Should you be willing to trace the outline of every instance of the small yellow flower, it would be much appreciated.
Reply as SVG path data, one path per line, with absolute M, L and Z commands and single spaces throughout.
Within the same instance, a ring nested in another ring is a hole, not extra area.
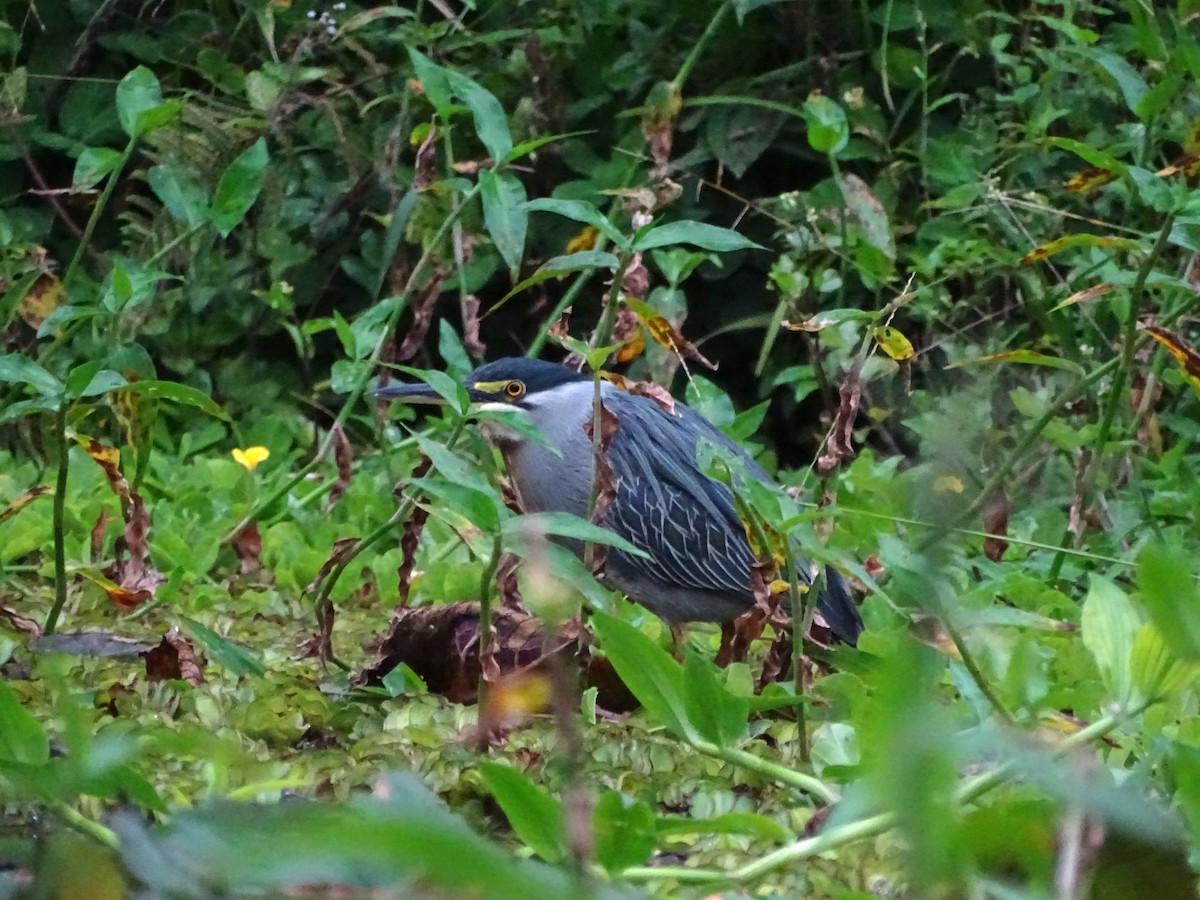
M 252 471 L 262 462 L 269 458 L 270 453 L 268 449 L 262 446 L 254 446 L 245 449 L 235 448 L 231 454 L 238 463 L 248 470 Z

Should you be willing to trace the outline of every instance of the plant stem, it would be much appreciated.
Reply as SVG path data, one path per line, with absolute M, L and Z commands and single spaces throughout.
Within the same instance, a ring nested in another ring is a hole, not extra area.
M 697 62 L 700 56 L 717 33 L 721 23 L 730 10 L 731 3 L 727 0 L 716 12 L 697 41 L 692 48 L 672 81 L 673 87 L 677 90 L 681 89 L 684 83 Z
M 1082 506 L 1086 505 L 1102 461 L 1118 408 L 1124 399 L 1124 387 L 1133 367 L 1134 355 L 1138 340 L 1139 309 L 1149 275 L 1167 245 L 1175 220 L 1174 215 L 1168 215 L 1151 250 L 1140 266 L 1130 292 L 1128 316 L 1126 321 L 1121 355 L 1117 358 L 1120 364 L 1108 392 L 1092 456 L 1081 480 L 1079 501 Z M 1082 540 L 1084 528 L 1075 537 L 1076 543 Z
M 611 337 L 615 322 L 620 300 L 620 296 L 624 278 L 633 256 L 632 251 L 624 251 L 621 256 L 610 287 L 602 316 L 589 342 L 589 347 L 594 348 L 606 346 Z
M 115 832 L 103 825 L 85 816 L 69 804 L 59 800 L 48 801 L 49 808 L 62 819 L 68 826 L 109 848 L 118 849 L 119 841 Z
M 55 598 L 43 628 L 43 634 L 48 636 L 54 633 L 67 596 L 67 579 L 65 553 L 65 502 L 68 482 L 69 458 L 66 421 L 67 413 L 67 400 L 60 397 L 60 405 L 55 420 L 55 435 L 59 457 L 55 494 L 53 500 L 53 526 L 55 581 Z
M 793 842 L 729 872 L 713 869 L 690 869 L 679 867 L 634 867 L 621 873 L 622 880 L 640 882 L 674 879 L 691 883 L 745 883 L 782 867 L 849 844 L 884 834 L 897 824 L 898 818 L 895 813 L 881 813 Z M 1052 755 L 1057 758 L 1105 734 L 1126 720 L 1140 714 L 1149 704 L 1143 705 L 1106 716 L 1068 737 L 1052 750 Z M 955 800 L 960 806 L 970 803 L 1015 777 L 1012 765 L 1001 765 L 995 769 L 962 783 L 955 793 Z
M 836 790 L 815 777 L 760 757 L 747 751 L 735 748 L 724 747 L 700 740 L 691 740 L 690 744 L 701 753 L 717 758 L 746 769 L 820 799 L 827 804 L 834 804 L 840 800 L 840 795 Z
M 130 138 L 117 163 L 111 172 L 89 218 L 78 246 L 61 280 L 63 285 L 69 287 L 73 275 L 80 264 L 91 241 L 95 229 L 109 202 L 122 173 L 133 153 L 137 142 L 137 138 Z

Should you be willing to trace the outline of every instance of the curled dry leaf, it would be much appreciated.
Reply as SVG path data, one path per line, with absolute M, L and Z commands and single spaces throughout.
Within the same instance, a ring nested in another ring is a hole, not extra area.
M 717 365 L 704 356 L 693 343 L 689 341 L 664 317 L 658 314 L 651 306 L 633 297 L 628 297 L 624 300 L 633 310 L 652 339 L 661 346 L 681 357 L 694 360 L 711 370 L 717 370 Z
M 479 657 L 480 643 L 479 603 L 462 601 L 445 605 L 397 609 L 375 659 L 355 677 L 358 684 L 379 685 L 386 674 L 403 662 L 419 675 L 431 691 L 459 703 L 474 703 L 482 669 Z M 565 650 L 578 654 L 585 652 L 577 619 L 566 623 L 554 639 L 547 641 L 540 620 L 521 610 L 502 606 L 493 610 L 494 644 L 493 660 L 497 669 L 497 677 L 533 669 L 539 665 L 548 653 Z
M 861 398 L 862 384 L 859 371 L 856 367 L 848 373 L 839 390 L 839 404 L 825 451 L 817 460 L 818 471 L 822 478 L 828 477 L 843 461 L 854 457 L 853 440 L 853 430 Z
M 35 638 L 40 637 L 42 633 L 42 628 L 36 621 L 4 605 L 0 605 L 0 621 L 4 622 L 14 630 L 28 635 Z
M 326 506 L 326 511 L 332 511 L 336 506 L 347 489 L 352 476 L 353 450 L 345 431 L 341 424 L 335 424 L 332 430 L 332 435 L 335 461 L 338 473 L 337 479 L 332 487 Z
M 408 330 L 395 355 L 395 362 L 406 362 L 414 357 L 421 348 L 431 324 L 435 306 L 447 274 L 436 260 L 432 264 L 430 274 L 426 281 L 416 292 L 410 304 L 412 319 Z
M 239 559 L 241 572 L 245 574 L 255 571 L 260 567 L 260 556 L 262 549 L 262 538 L 256 521 L 251 521 L 236 534 L 231 545 Z
M 195 687 L 206 682 L 202 670 L 196 658 L 194 649 L 189 640 L 182 636 L 175 628 L 164 635 L 159 644 L 140 654 L 145 662 L 147 677 L 151 683 L 167 680 L 182 680 Z
M 1160 343 L 1178 362 L 1183 375 L 1196 390 L 1200 393 L 1200 353 L 1188 342 L 1179 336 L 1160 327 L 1147 324 L 1144 329 L 1152 338 Z
M 106 531 L 108 524 L 112 521 L 112 517 L 107 508 L 102 508 L 90 533 L 90 558 L 93 563 L 97 562 L 103 557 Z
M 754 597 L 754 605 L 727 626 L 723 626 L 721 643 L 716 659 L 717 665 L 722 666 L 746 660 L 751 644 L 762 635 L 768 622 L 777 621 L 781 624 L 787 621 L 787 616 L 781 609 L 781 601 L 787 594 L 788 587 L 786 582 L 779 582 L 774 577 L 777 568 L 773 561 L 752 565 L 750 573 L 750 583 Z
M 595 416 L 589 417 L 583 428 L 588 439 L 596 448 L 593 491 L 595 499 L 591 512 L 591 522 L 603 523 L 616 495 L 616 486 L 614 470 L 608 458 L 608 446 L 620 427 L 619 418 L 600 402 L 601 429 L 598 444 L 594 439 Z M 607 558 L 607 545 L 588 544 L 588 562 L 593 574 L 601 578 L 605 569 Z
M 636 381 L 615 373 L 603 372 L 602 377 L 620 389 L 634 395 L 646 397 L 654 401 L 663 411 L 675 416 L 680 416 L 676 409 L 676 402 L 673 396 L 662 386 L 650 381 Z
M 480 300 L 474 293 L 462 295 L 460 303 L 463 326 L 462 343 L 469 355 L 476 359 L 481 359 L 486 355 L 487 349 L 480 337 Z
M 994 562 L 999 562 L 1008 546 L 1008 541 L 1006 540 L 1009 515 L 1009 503 L 1007 495 L 1002 487 L 989 498 L 983 512 L 984 531 L 990 534 L 984 539 L 983 548 L 985 555 Z
M 429 122 L 424 130 L 424 136 L 417 149 L 414 162 L 414 174 L 412 186 L 413 190 L 419 191 L 427 189 L 437 180 L 436 163 L 436 148 L 437 130 L 433 122 Z

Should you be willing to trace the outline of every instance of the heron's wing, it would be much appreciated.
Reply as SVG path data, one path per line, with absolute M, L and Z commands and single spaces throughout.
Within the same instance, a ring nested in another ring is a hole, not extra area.
M 677 416 L 666 412 L 650 399 L 616 392 L 606 396 L 604 402 L 620 422 L 607 451 L 616 478 L 617 501 L 611 507 L 605 524 L 649 554 L 650 559 L 625 556 L 625 561 L 650 579 L 674 585 L 750 595 L 750 570 L 755 561 L 728 487 L 706 476 L 696 465 L 697 444 L 702 436 L 738 456 L 756 478 L 763 473 L 747 454 L 705 420 L 680 404 Z

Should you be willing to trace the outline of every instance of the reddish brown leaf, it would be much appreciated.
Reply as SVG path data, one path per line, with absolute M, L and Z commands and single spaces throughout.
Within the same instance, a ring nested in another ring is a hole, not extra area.
M 323 563 L 314 579 L 306 586 L 305 593 L 310 593 L 318 589 L 332 570 L 337 566 L 347 561 L 358 545 L 360 539 L 356 537 L 335 539 L 330 555 Z
M 42 633 L 41 625 L 34 620 L 4 605 L 0 605 L 0 621 L 6 622 L 12 629 L 35 638 L 40 637 Z
M 331 434 L 333 441 L 335 461 L 338 472 L 338 477 L 331 490 L 326 506 L 326 511 L 332 511 L 336 506 L 347 489 L 352 476 L 353 450 L 343 427 L 339 424 L 334 425 Z
M 594 441 L 594 413 L 584 425 L 584 431 L 588 439 L 596 448 L 593 493 L 595 500 L 591 513 L 591 521 L 600 525 L 604 522 L 609 508 L 615 499 L 616 491 L 615 475 L 607 453 L 610 442 L 621 426 L 617 416 L 600 403 L 601 428 L 598 446 Z M 592 573 L 598 577 L 602 577 L 607 562 L 607 545 L 588 544 L 589 562 Z
M 1064 183 L 1064 187 L 1067 191 L 1075 193 L 1085 193 L 1112 182 L 1119 177 L 1118 172 L 1094 166 L 1087 166 L 1072 176 Z
M 437 130 L 434 123 L 430 122 L 424 136 L 416 152 L 414 163 L 414 172 L 412 189 L 416 191 L 426 190 L 437 180 L 436 163 L 436 148 Z
M 22 508 L 34 500 L 44 495 L 52 493 L 52 489 L 48 486 L 38 486 L 28 490 L 13 500 L 0 510 L 0 523 L 14 515 Z
M 107 508 L 102 508 L 90 533 L 90 558 L 94 564 L 102 559 L 104 554 L 105 537 L 108 524 L 113 519 Z
M 158 645 L 142 653 L 145 663 L 148 680 L 152 683 L 167 680 L 182 680 L 194 686 L 202 685 L 205 680 L 191 643 L 173 628 L 162 639 Z
M 780 609 L 781 601 L 787 594 L 786 589 L 782 591 L 773 590 L 775 569 L 773 561 L 752 566 L 749 575 L 755 601 L 753 606 L 722 630 L 722 640 L 716 659 L 717 665 L 723 667 L 731 663 L 745 661 L 752 643 L 762 635 L 767 624 L 775 620 L 778 613 L 781 621 L 786 621 L 786 614 Z
M 639 299 L 644 299 L 649 286 L 649 272 L 644 263 L 642 253 L 636 253 L 631 256 L 626 268 L 622 282 L 622 291 L 625 297 L 631 297 Z
M 1200 392 L 1200 353 L 1188 342 L 1181 337 L 1157 326 L 1144 326 L 1145 331 L 1158 342 L 1177 360 L 1185 378 Z
M 674 416 L 678 416 L 675 398 L 662 386 L 650 381 L 636 381 L 619 374 L 610 372 L 602 372 L 600 376 L 620 389 L 634 395 L 646 397 L 652 400 L 665 412 Z
M 1009 515 L 1009 502 L 1005 490 L 1001 487 L 989 499 L 983 511 L 984 530 L 990 534 L 984 539 L 983 548 L 985 555 L 994 562 L 1000 561 L 1009 544 L 1006 539 Z
M 858 369 L 856 368 L 848 373 L 839 391 L 839 404 L 825 451 L 817 461 L 818 471 L 822 478 L 828 477 L 843 461 L 854 457 L 853 440 L 853 430 L 861 398 L 862 384 Z
M 417 506 L 405 523 L 401 539 L 402 561 L 397 570 L 399 601 L 397 605 L 402 607 L 407 605 L 411 590 L 411 584 L 420 537 L 429 515 L 427 508 Z M 430 465 L 429 460 L 424 460 L 420 466 L 427 471 Z
M 458 703 L 474 703 L 481 671 L 480 658 L 479 603 L 465 601 L 443 605 L 397 609 L 375 660 L 356 676 L 356 683 L 378 685 L 387 673 L 403 662 L 420 676 L 430 690 Z M 493 660 L 497 670 L 497 677 L 534 668 L 539 665 L 547 653 L 567 649 L 576 654 L 584 653 L 577 620 L 567 623 L 554 640 L 547 643 L 539 620 L 524 611 L 501 606 L 493 610 L 494 638 Z
M 662 81 L 653 87 L 643 108 L 641 129 L 655 164 L 650 173 L 652 179 L 658 178 L 666 171 L 673 142 L 675 120 L 681 108 L 682 100 L 679 86 L 672 82 Z
M 430 275 L 422 287 L 417 290 L 410 304 L 412 319 L 409 328 L 394 358 L 398 362 L 405 362 L 413 358 L 421 348 L 431 323 L 436 302 L 441 293 L 446 274 L 435 259 Z
M 237 533 L 232 543 L 233 548 L 240 561 L 240 571 L 244 574 L 255 571 L 260 567 L 260 556 L 262 549 L 262 538 L 256 521 L 251 521 Z
M 681 357 L 695 360 L 711 370 L 716 370 L 717 365 L 704 356 L 693 343 L 689 341 L 664 317 L 658 314 L 651 306 L 633 297 L 626 297 L 625 301 L 633 310 L 652 339 L 661 346 Z

